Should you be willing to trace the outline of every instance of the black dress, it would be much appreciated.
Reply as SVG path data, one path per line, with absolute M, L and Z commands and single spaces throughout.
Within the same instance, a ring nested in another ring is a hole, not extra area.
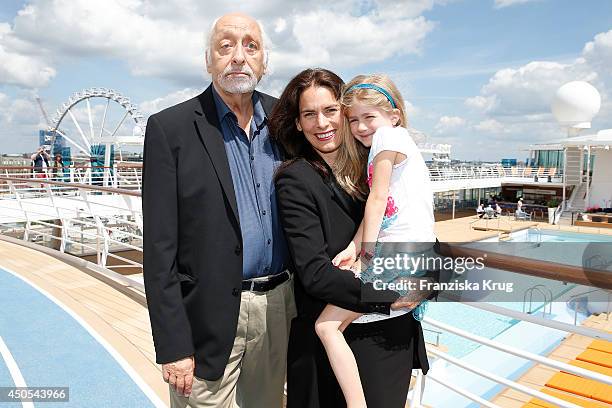
M 362 292 L 372 290 L 370 285 L 364 285 L 349 272 L 332 266 L 331 259 L 347 245 L 354 236 L 363 215 L 363 204 L 352 199 L 339 186 L 333 177 L 325 179 L 306 160 L 299 160 L 286 167 L 278 174 L 276 183 L 279 209 L 296 276 L 295 293 L 298 315 L 292 322 L 289 342 L 287 379 L 288 391 L 287 408 L 338 408 L 346 405 L 324 349 L 314 330 L 314 322 L 328 302 L 353 311 L 388 313 L 388 305 L 361 303 Z M 428 365 L 421 325 L 409 313 L 395 318 L 369 323 L 351 324 L 344 333 L 357 361 L 368 407 L 375 408 L 404 408 L 412 368 L 421 368 L 426 374 Z

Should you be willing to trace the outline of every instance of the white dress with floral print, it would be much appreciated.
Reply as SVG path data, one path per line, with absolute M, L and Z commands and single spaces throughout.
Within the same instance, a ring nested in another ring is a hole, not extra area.
M 383 127 L 378 129 L 374 135 L 368 159 L 367 182 L 371 189 L 374 169 L 373 163 L 376 156 L 383 151 L 392 151 L 404 154 L 407 158 L 393 167 L 390 182 L 387 204 L 383 218 L 378 238 L 378 243 L 433 243 L 437 240 L 434 231 L 433 194 L 428 170 L 422 156 L 415 143 L 404 127 Z M 364 323 L 398 316 L 407 313 L 404 311 L 391 311 L 391 315 L 367 314 L 356 319 L 353 323 Z M 381 277 L 365 272 L 362 276 L 362 280 L 369 282 Z M 416 309 L 413 313 L 417 312 L 422 314 L 423 310 Z

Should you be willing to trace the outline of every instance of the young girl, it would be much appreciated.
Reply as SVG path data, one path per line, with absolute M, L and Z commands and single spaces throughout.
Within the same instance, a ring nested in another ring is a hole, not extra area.
M 333 261 L 336 265 L 347 269 L 356 259 L 356 255 L 360 253 L 360 259 L 369 263 L 373 257 L 380 254 L 378 245 L 375 252 L 372 243 L 385 242 L 386 248 L 401 243 L 412 248 L 416 242 L 419 252 L 429 251 L 436 239 L 434 232 L 433 199 L 428 170 L 418 149 L 408 132 L 403 100 L 395 85 L 384 75 L 373 75 L 356 77 L 344 87 L 342 103 L 351 134 L 366 147 L 370 148 L 367 166 L 367 181 L 370 191 L 366 204 L 364 218 L 353 240 L 346 249 L 336 256 Z M 365 316 L 328 304 L 316 321 L 316 331 L 325 348 L 333 370 L 343 391 L 348 408 L 367 407 L 355 359 L 341 332 L 352 322 L 361 323 L 395 317 L 408 311 L 392 311 L 390 316 L 377 315 Z M 388 282 L 394 279 L 372 273 L 372 269 L 367 269 L 360 276 L 363 281 L 371 282 L 378 278 Z M 419 305 L 411 312 L 417 320 L 422 319 L 423 305 Z M 418 305 L 418 300 L 411 305 Z

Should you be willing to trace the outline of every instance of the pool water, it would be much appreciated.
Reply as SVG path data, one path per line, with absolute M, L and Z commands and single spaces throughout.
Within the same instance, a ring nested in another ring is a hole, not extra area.
M 518 320 L 474 308 L 460 303 L 448 302 L 430 302 L 426 316 L 434 320 L 450 324 L 459 329 L 481 336 L 491 339 L 497 336 L 519 322 Z M 478 348 L 480 344 L 448 332 L 442 332 L 439 338 L 439 344 L 448 349 L 448 353 L 454 357 L 459 358 L 463 357 Z M 431 344 L 435 344 L 437 339 L 437 332 L 441 330 L 423 323 L 425 341 Z M 521 310 L 522 304 L 518 303 L 515 305 L 505 303 L 496 303 L 498 306 L 510 308 L 514 310 Z
M 529 229 L 513 233 L 510 241 L 517 242 L 541 242 L 552 243 L 540 248 L 529 248 L 520 254 L 524 256 L 572 264 L 578 262 L 581 266 L 585 243 L 596 242 L 612 242 L 612 236 L 555 231 Z M 468 305 L 456 302 L 429 302 L 426 316 L 434 320 L 449 324 L 468 332 L 492 339 L 521 321 L 515 319 L 474 308 Z M 424 323 L 424 335 L 427 342 L 436 344 L 439 336 L 439 344 L 447 348 L 449 354 L 457 358 L 462 358 L 480 347 L 479 344 L 453 334 L 445 332 L 438 334 L 439 330 Z M 553 301 L 564 302 L 568 300 L 561 296 L 578 286 L 542 278 L 532 277 L 522 281 L 520 276 L 510 272 L 506 272 L 514 282 L 519 298 L 530 287 L 540 284 L 551 290 Z M 489 302 L 498 306 L 513 310 L 522 312 L 524 304 L 521 300 L 512 302 Z M 544 305 L 541 298 L 534 296 L 532 314 L 541 310 Z M 573 243 L 583 243 L 577 246 L 568 246 L 561 244 L 557 247 L 554 243 Z M 496 237 L 485 241 L 497 241 Z M 551 249 L 556 253 L 551 255 Z
M 589 234 L 561 231 L 541 230 L 529 229 L 512 233 L 510 241 L 521 242 L 612 242 L 612 235 L 594 234 Z
M 539 355 L 547 355 L 565 336 L 564 332 L 478 309 L 467 304 L 456 302 L 430 302 L 426 317 L 442 322 L 471 333 Z M 592 255 L 607 259 L 607 254 L 612 253 L 606 243 L 612 243 L 612 236 L 531 229 L 513 233 L 510 240 L 515 242 L 506 246 L 496 238 L 485 240 L 493 243 L 483 247 L 495 253 L 498 245 L 504 254 L 570 264 L 585 265 L 585 259 Z M 439 343 L 451 356 L 462 359 L 463 363 L 480 368 L 505 378 L 515 380 L 532 365 L 525 360 L 424 324 L 426 342 L 435 344 L 438 336 L 436 331 L 441 331 Z M 524 280 L 517 278 L 516 284 L 519 301 L 509 302 L 486 302 L 523 313 L 523 292 L 536 285 L 543 285 L 546 291 L 550 289 L 553 301 L 550 314 L 546 318 L 572 324 L 575 315 L 566 306 L 567 297 L 588 288 L 579 285 L 530 276 Z M 489 401 L 505 387 L 442 360 L 433 360 L 431 373 Z M 463 408 L 475 408 L 479 405 L 457 394 L 440 384 L 428 381 L 426 387 L 423 403 L 429 406 Z M 532 314 L 542 315 L 543 298 L 534 296 Z M 489 268 L 482 271 L 496 276 L 517 275 L 512 273 Z M 580 315 L 578 323 L 585 317 Z

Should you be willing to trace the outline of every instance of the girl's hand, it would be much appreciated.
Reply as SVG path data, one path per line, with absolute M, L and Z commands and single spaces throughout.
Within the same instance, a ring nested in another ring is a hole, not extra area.
M 341 269 L 350 269 L 357 257 L 356 248 L 352 241 L 348 246 L 348 247 L 336 255 L 332 261 L 333 265 Z
M 356 278 L 360 278 L 363 270 L 364 265 L 361 261 L 361 259 L 357 259 L 350 268 L 351 272 L 352 271 Z

